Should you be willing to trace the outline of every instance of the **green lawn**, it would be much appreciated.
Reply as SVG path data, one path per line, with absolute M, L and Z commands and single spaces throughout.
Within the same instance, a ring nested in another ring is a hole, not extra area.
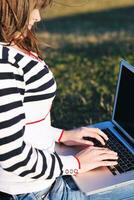
M 45 61 L 48 63 L 54 74 L 56 79 L 58 88 L 52 111 L 53 124 L 58 127 L 70 129 L 71 128 L 89 124 L 104 120 L 111 119 L 112 108 L 114 100 L 114 92 L 115 94 L 117 76 L 119 68 L 119 62 L 122 58 L 127 60 L 132 64 L 134 64 L 134 0 L 89 0 L 86 5 L 82 2 L 87 2 L 86 0 L 71 0 L 66 1 L 64 0 L 57 0 L 57 2 L 62 2 L 62 4 L 68 4 L 65 6 L 54 3 L 52 7 L 46 11 L 42 11 L 43 20 L 38 27 L 38 35 L 40 39 Z M 46 47 L 46 43 L 52 47 L 50 48 Z

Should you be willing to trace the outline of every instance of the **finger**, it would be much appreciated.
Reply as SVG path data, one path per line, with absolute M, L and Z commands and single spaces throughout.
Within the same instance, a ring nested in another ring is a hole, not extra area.
M 93 146 L 95 144 L 93 142 L 86 140 L 82 140 L 84 139 L 76 141 L 81 144 L 89 145 Z
M 89 131 L 94 132 L 100 135 L 106 140 L 108 140 L 108 136 L 103 132 L 102 133 L 101 129 L 97 128 L 89 128 L 88 127 Z
M 90 137 L 94 138 L 99 141 L 102 145 L 105 145 L 105 141 L 104 140 L 98 133 L 94 132 L 92 132 L 91 134 L 90 132 Z
M 99 164 L 99 166 L 110 166 L 117 165 L 119 163 L 116 161 L 101 161 Z
M 115 162 L 118 158 L 119 157 L 115 154 L 103 154 L 105 155 L 101 155 L 97 157 L 97 160 L 101 161 L 110 160 L 108 161 L 112 160 L 114 161 L 115 159 Z
M 99 129 L 97 127 L 95 130 L 95 134 L 96 132 L 98 136 L 99 135 L 101 138 L 101 140 L 98 140 L 101 142 L 103 138 L 104 143 L 102 144 L 105 144 L 105 139 L 107 141 L 108 140 L 108 136 L 103 132 Z M 96 137 L 96 139 L 97 139 L 97 138 Z M 99 139 L 99 138 L 98 137 L 98 139 Z
M 105 152 L 108 151 L 109 151 L 109 149 L 104 147 L 91 146 L 90 149 L 90 150 L 99 151 L 101 150 Z
M 93 150 L 96 155 L 106 154 L 111 155 L 109 154 L 113 155 L 117 155 L 117 152 L 111 150 L 107 148 L 96 147 L 92 146 L 91 148 L 90 146 L 90 150 Z
M 104 150 L 113 152 L 115 152 L 106 147 L 101 147 L 93 146 L 92 149 L 99 150 Z
M 89 149 L 98 150 L 106 150 L 107 149 L 108 151 L 108 148 L 102 147 L 93 146 Z
M 106 148 L 101 148 L 103 149 L 98 149 L 98 151 L 102 151 L 103 152 L 109 154 L 116 154 L 117 156 L 117 152 L 114 151 L 110 149 Z M 100 153 L 101 153 L 102 152 L 100 152 Z
M 99 129 L 98 130 L 98 134 L 102 136 L 106 141 L 109 139 L 107 135 Z

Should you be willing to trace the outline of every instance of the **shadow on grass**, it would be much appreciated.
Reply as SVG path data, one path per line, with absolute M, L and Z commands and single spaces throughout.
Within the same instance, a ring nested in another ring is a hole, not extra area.
M 38 26 L 38 32 L 43 32 L 47 30 L 50 33 L 58 33 L 62 34 L 72 33 L 87 34 L 91 32 L 97 34 L 96 30 L 99 30 L 99 32 L 112 31 L 119 31 L 123 30 L 125 31 L 128 29 L 130 31 L 134 30 L 134 6 L 130 6 L 132 7 L 118 8 L 117 8 L 106 10 L 96 12 L 79 14 L 66 16 L 54 18 L 54 19 L 43 20 Z
M 112 57 L 110 56 L 123 58 L 125 59 L 129 55 L 134 55 L 134 38 L 129 41 L 121 40 L 123 41 L 111 39 L 107 40 L 109 41 L 104 41 L 100 43 L 92 44 L 80 44 L 82 45 L 73 44 L 69 43 L 69 41 L 65 44 L 63 45 L 65 46 L 58 49 L 55 51 L 59 50 L 58 51 L 62 56 L 65 55 L 69 54 L 73 56 L 79 56 L 82 58 L 86 57 L 92 60 L 95 60 L 100 59 L 104 57 Z

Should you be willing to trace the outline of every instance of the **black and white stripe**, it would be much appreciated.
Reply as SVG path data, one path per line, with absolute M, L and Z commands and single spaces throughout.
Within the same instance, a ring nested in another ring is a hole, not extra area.
M 43 177 L 46 179 L 51 179 L 62 174 L 62 170 L 63 166 L 60 158 L 57 154 L 49 153 L 44 150 L 39 150 L 34 148 L 29 144 L 25 143 L 23 138 L 25 131 L 25 118 L 24 103 L 41 101 L 47 99 L 53 99 L 56 93 L 55 81 L 52 75 L 47 66 L 39 65 L 38 61 L 29 58 L 22 54 L 16 52 L 16 55 L 14 55 L 14 63 L 8 62 L 13 58 L 10 58 L 10 51 L 8 47 L 3 47 L 0 59 L 0 166 L 5 170 L 13 173 L 21 177 L 25 177 L 34 179 L 38 179 Z M 22 68 L 23 75 L 19 73 L 18 66 Z

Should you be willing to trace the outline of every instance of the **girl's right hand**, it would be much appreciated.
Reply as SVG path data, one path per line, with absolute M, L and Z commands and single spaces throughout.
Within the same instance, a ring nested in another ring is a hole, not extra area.
M 83 150 L 76 154 L 76 156 L 79 160 L 81 165 L 81 170 L 80 168 L 79 173 L 83 173 L 89 171 L 98 167 L 105 166 L 110 166 L 119 164 L 117 162 L 118 157 L 116 152 L 112 151 L 111 150 L 107 148 L 104 148 L 91 146 Z

